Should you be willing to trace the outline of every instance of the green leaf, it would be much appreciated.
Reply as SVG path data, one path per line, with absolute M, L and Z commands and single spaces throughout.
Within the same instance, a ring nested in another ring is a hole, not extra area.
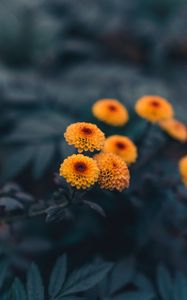
M 43 144 L 36 147 L 36 151 L 34 159 L 33 172 L 34 177 L 37 179 L 41 177 L 47 168 L 50 162 L 53 157 L 55 150 L 55 145 L 51 143 L 45 144 Z
M 109 288 L 110 294 L 116 293 L 118 291 L 123 287 L 130 282 L 133 276 L 134 272 L 134 259 L 131 257 L 130 257 L 126 259 L 122 261 L 121 261 L 115 265 L 110 274 L 110 284 Z
M 44 300 L 44 289 L 42 280 L 38 267 L 33 263 L 30 268 L 28 272 L 27 279 L 27 286 L 28 300 Z
M 0 264 L 0 289 L 2 288 L 7 275 L 8 267 L 9 265 L 7 261 L 2 261 Z
M 134 279 L 133 278 L 133 282 L 136 286 L 138 288 L 141 290 L 145 290 L 151 292 L 155 291 L 154 290 L 154 289 L 152 285 L 152 284 L 149 279 L 142 274 L 141 273 L 137 273 Z
M 171 299 L 173 292 L 173 284 L 171 276 L 164 266 L 160 265 L 157 272 L 157 282 L 159 293 L 163 300 L 167 300 Z
M 12 288 L 12 295 L 14 300 L 27 300 L 26 292 L 24 287 L 21 281 L 20 281 L 17 277 L 14 281 Z
M 15 151 L 15 152 L 8 156 L 6 160 L 3 164 L 1 173 L 3 177 L 4 180 L 7 180 L 12 178 L 18 175 L 28 164 L 32 159 L 34 157 L 35 151 L 35 147 L 33 146 L 26 146 L 24 147 Z
M 65 283 L 61 292 L 60 296 L 64 296 L 84 291 L 89 289 L 93 287 L 104 278 L 111 268 L 113 264 L 109 263 L 96 261 L 91 264 L 87 265 L 86 265 L 79 269 L 74 271 L 69 277 Z
M 54 267 L 52 271 L 51 277 L 50 278 L 49 289 L 48 291 L 50 296 L 52 297 L 56 297 L 62 288 L 63 284 L 64 283 L 67 271 L 67 259 L 66 255 L 64 255 L 59 258 L 58 258 Z
M 150 293 L 142 292 L 125 292 L 127 293 L 123 293 L 116 296 L 112 297 L 112 300 L 150 300 L 154 299 L 154 294 Z
M 61 296 L 63 297 L 59 297 L 55 299 L 57 300 L 87 300 L 87 298 L 73 296 L 65 297 Z
M 48 138 L 52 136 L 56 136 L 58 134 L 59 136 L 59 133 L 55 128 L 50 125 L 52 124 L 48 124 L 46 120 L 44 122 L 40 119 L 34 118 L 36 119 L 31 119 L 25 120 L 20 123 L 12 134 L 11 134 L 6 138 L 4 140 L 5 143 L 23 143 L 37 142 L 42 140 L 40 139 Z
M 187 280 L 186 276 L 182 273 L 178 272 L 176 275 L 176 278 L 174 288 L 174 300 L 186 300 L 187 298 Z

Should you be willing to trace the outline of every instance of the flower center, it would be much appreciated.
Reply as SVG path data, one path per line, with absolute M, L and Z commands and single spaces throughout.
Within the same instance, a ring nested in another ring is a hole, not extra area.
M 87 135 L 88 135 L 92 134 L 92 130 L 91 129 L 87 127 L 83 127 L 82 130 L 83 133 Z
M 126 147 L 126 145 L 122 142 L 117 142 L 116 145 L 117 148 L 121 150 L 125 149 Z
M 152 100 L 151 103 L 152 106 L 156 108 L 159 107 L 160 107 L 160 102 L 159 102 L 156 100 Z
M 113 104 L 109 104 L 108 107 L 109 110 L 113 112 L 116 111 L 117 111 L 117 107 Z
M 77 162 L 74 167 L 75 167 L 75 170 L 79 172 L 84 172 L 87 168 L 86 164 L 83 162 Z

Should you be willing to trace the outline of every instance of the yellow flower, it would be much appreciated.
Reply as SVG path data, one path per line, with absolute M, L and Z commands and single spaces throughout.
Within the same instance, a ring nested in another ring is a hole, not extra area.
M 186 142 L 187 140 L 187 127 L 183 123 L 178 121 L 179 120 L 173 119 L 169 119 L 167 120 L 161 121 L 159 124 L 162 129 L 172 137 L 175 139 L 179 140 L 181 142 Z
M 124 160 L 120 158 L 120 157 L 113 153 L 99 153 L 94 156 L 94 158 L 97 162 L 100 172 L 98 181 L 100 185 L 101 188 L 106 189 L 112 190 L 115 189 L 119 191 L 121 191 L 128 187 L 129 185 L 130 176 L 129 171 L 127 165 Z
M 111 152 L 116 154 L 126 161 L 127 164 L 130 164 L 135 162 L 137 158 L 137 148 L 135 144 L 127 137 L 119 135 L 114 135 L 109 137 L 108 137 L 105 142 L 104 149 L 103 151 L 106 152 Z
M 165 99 L 159 96 L 153 95 L 147 95 L 142 97 L 136 102 L 135 109 L 137 113 L 140 117 L 144 118 L 149 121 L 155 123 L 163 120 L 172 118 L 174 113 L 173 112 L 173 108 L 171 104 Z
M 186 186 L 187 186 L 187 155 L 183 157 L 179 162 L 179 171 L 183 181 Z
M 84 189 L 88 188 L 93 185 L 97 182 L 99 174 L 99 170 L 96 161 L 92 158 L 85 156 L 81 154 L 72 154 L 74 155 L 70 156 L 64 160 L 60 167 L 60 176 L 63 176 L 70 185 L 74 186 L 78 189 Z
M 94 116 L 101 121 L 105 122 L 107 124 L 114 126 L 121 126 L 128 122 L 128 120 L 129 118 L 127 109 L 117 100 L 115 99 L 100 99 L 93 105 L 92 110 Z
M 68 126 L 64 135 L 64 136 L 66 140 L 69 145 L 74 145 L 76 149 L 77 148 L 79 153 L 83 152 L 84 151 L 89 151 L 93 152 L 95 149 L 99 151 L 103 148 L 105 139 L 104 133 L 94 124 L 83 122 L 78 122 Z

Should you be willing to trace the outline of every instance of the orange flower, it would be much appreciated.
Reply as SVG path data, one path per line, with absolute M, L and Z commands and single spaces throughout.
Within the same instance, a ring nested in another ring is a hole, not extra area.
M 111 153 L 101 153 L 94 156 L 94 158 L 98 165 L 100 172 L 98 181 L 102 189 L 107 189 L 112 190 L 117 189 L 115 190 L 121 191 L 128 187 L 129 185 L 130 176 L 129 171 L 127 165 L 124 160 L 115 154 Z
M 113 99 L 103 99 L 99 100 L 93 105 L 92 110 L 94 116 L 101 121 L 105 122 L 107 124 L 114 126 L 121 126 L 128 122 L 128 120 L 129 118 L 127 109 L 117 100 Z
M 169 119 L 161 122 L 159 124 L 161 128 L 162 129 L 172 137 L 175 139 L 179 140 L 181 142 L 186 142 L 187 140 L 187 127 L 183 123 L 178 121 L 179 120 L 173 119 Z
M 144 96 L 138 100 L 135 106 L 135 109 L 137 113 L 140 117 L 144 118 L 149 121 L 154 123 L 157 122 L 167 119 L 171 119 L 173 116 L 173 108 L 171 104 L 165 99 L 159 96 L 149 95 L 145 96 Z
M 70 124 L 72 125 L 68 126 L 64 135 L 64 136 L 66 140 L 69 145 L 74 145 L 78 150 L 78 152 L 89 151 L 93 152 L 96 148 L 96 150 L 100 150 L 103 148 L 105 139 L 104 133 L 94 124 L 83 122 L 77 122 L 79 123 Z
M 187 155 L 183 157 L 179 162 L 179 171 L 182 178 L 184 184 L 187 186 Z
M 114 135 L 109 137 L 108 137 L 105 142 L 104 149 L 103 151 L 106 152 L 110 152 L 114 153 L 118 155 L 124 160 L 125 160 L 127 164 L 130 164 L 135 162 L 137 158 L 137 148 L 135 144 L 127 137 L 119 135 Z
M 85 156 L 81 154 L 76 154 L 78 155 L 72 154 L 74 155 L 70 156 L 64 160 L 60 167 L 60 176 L 63 176 L 70 185 L 74 186 L 78 189 L 84 189 L 88 188 L 93 185 L 97 182 L 99 174 L 99 170 L 97 164 L 95 160 L 89 157 Z

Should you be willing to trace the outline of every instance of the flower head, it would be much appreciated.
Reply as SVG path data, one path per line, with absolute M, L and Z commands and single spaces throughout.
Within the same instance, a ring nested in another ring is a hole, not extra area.
M 187 155 L 183 157 L 179 162 L 179 171 L 183 181 L 186 186 L 187 186 Z
M 121 126 L 128 122 L 128 120 L 129 118 L 127 109 L 117 100 L 113 99 L 103 99 L 96 101 L 92 108 L 93 115 L 98 119 L 101 121 L 105 122 L 107 124 L 114 126 Z
M 78 122 L 68 126 L 64 135 L 64 136 L 66 140 L 69 145 L 74 145 L 78 150 L 78 152 L 89 151 L 93 152 L 95 149 L 99 151 L 103 148 L 105 139 L 104 133 L 94 124 L 83 122 Z
M 127 137 L 119 135 L 115 135 L 111 136 L 106 139 L 103 151 L 106 152 L 111 152 L 116 154 L 122 158 L 128 164 L 134 163 L 136 161 L 137 157 L 137 148 L 135 144 Z
M 173 108 L 171 104 L 165 99 L 159 96 L 149 95 L 140 98 L 137 102 L 135 106 L 135 109 L 138 115 L 143 118 L 149 121 L 154 123 L 157 122 L 167 119 L 171 119 L 173 116 Z
M 106 189 L 112 190 L 117 189 L 115 190 L 121 191 L 129 186 L 130 175 L 129 172 L 127 165 L 124 160 L 120 158 L 120 157 L 113 153 L 100 153 L 93 156 L 96 161 L 98 165 L 100 172 L 98 181 L 100 185 L 101 188 Z
M 92 158 L 85 156 L 81 154 L 72 154 L 74 155 L 70 156 L 64 160 L 60 167 L 60 176 L 63 176 L 70 185 L 74 186 L 78 189 L 84 189 L 88 188 L 93 185 L 98 180 L 99 172 L 96 161 Z
M 161 128 L 162 129 L 172 137 L 175 139 L 180 141 L 181 142 L 186 142 L 187 140 L 187 129 L 186 125 L 179 121 L 175 119 L 169 119 L 167 120 L 161 121 L 159 124 Z

